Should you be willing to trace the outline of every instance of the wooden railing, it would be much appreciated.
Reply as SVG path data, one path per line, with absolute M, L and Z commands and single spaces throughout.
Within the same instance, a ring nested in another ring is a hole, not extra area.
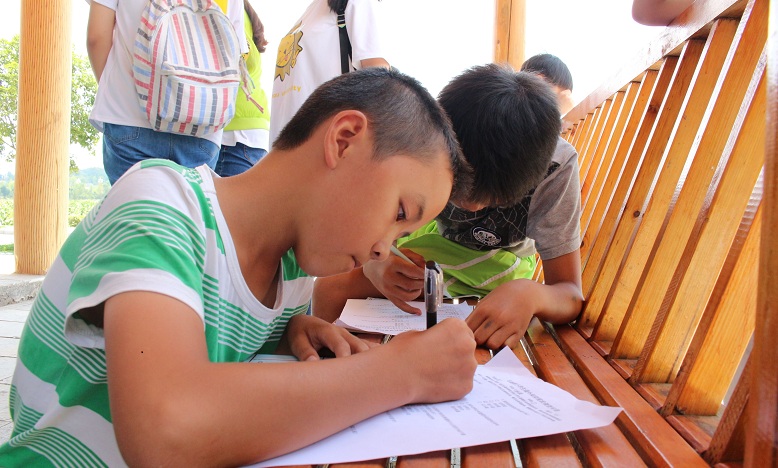
M 534 323 L 526 343 L 540 376 L 583 397 L 624 408 L 614 427 L 572 435 L 574 449 L 585 464 L 633 464 L 684 466 L 702 463 L 744 462 L 758 466 L 775 464 L 776 391 L 767 386 L 765 399 L 751 390 L 753 375 L 765 375 L 775 387 L 775 362 L 756 358 L 774 343 L 757 342 L 749 353 L 756 322 L 762 223 L 767 211 L 764 187 L 776 181 L 765 177 L 766 130 L 776 131 L 765 124 L 769 101 L 774 108 L 776 100 L 775 79 L 768 98 L 768 0 L 697 2 L 666 29 L 664 34 L 564 118 L 575 126 L 563 135 L 579 152 L 582 210 L 582 258 L 585 308 L 574 326 L 554 327 Z M 761 455 L 749 454 L 747 404 L 772 423 L 768 449 Z M 774 282 L 764 279 L 762 306 L 764 321 L 776 321 Z M 774 265 L 775 248 L 762 245 L 761 262 Z

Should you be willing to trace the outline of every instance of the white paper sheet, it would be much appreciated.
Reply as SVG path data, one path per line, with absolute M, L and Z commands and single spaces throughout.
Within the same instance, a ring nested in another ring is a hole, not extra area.
M 420 331 L 426 328 L 426 315 L 413 315 L 403 311 L 386 299 L 349 299 L 346 304 L 340 317 L 335 324 L 353 331 L 394 335 L 407 331 L 414 330 Z M 453 317 L 464 319 L 471 313 L 473 307 L 465 302 L 458 304 L 451 304 L 445 303 L 441 305 L 437 314 L 439 322 L 446 318 Z M 416 301 L 408 303 L 424 311 L 425 303 Z
M 504 349 L 487 364 L 477 368 L 472 392 L 462 399 L 456 401 L 434 404 L 407 405 L 378 415 L 356 424 L 330 437 L 292 453 L 255 465 L 259 467 L 337 463 L 368 460 L 485 444 L 603 426 L 612 423 L 622 408 L 606 407 L 579 400 L 567 392 L 533 376 L 509 349 Z

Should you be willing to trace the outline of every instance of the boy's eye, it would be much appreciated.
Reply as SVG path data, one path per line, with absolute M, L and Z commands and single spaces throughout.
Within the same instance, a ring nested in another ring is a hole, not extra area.
M 401 204 L 398 209 L 397 217 L 397 221 L 402 221 L 406 220 L 407 216 L 404 208 L 402 204 Z

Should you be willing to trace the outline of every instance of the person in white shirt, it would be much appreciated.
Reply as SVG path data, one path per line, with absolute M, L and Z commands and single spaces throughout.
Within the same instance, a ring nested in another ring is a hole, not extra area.
M 319 85 L 341 74 L 341 54 L 336 12 L 345 5 L 345 22 L 352 50 L 350 69 L 359 69 L 376 66 L 389 67 L 381 34 L 382 30 L 378 13 L 379 5 L 377 0 L 314 0 L 279 44 L 271 100 L 270 142 L 271 146 L 285 125 L 294 115 L 306 99 Z
M 111 185 L 135 163 L 148 158 L 170 159 L 186 167 L 196 167 L 205 163 L 214 168 L 217 161 L 222 137 L 221 131 L 199 137 L 154 131 L 140 107 L 132 70 L 134 44 L 143 12 L 149 0 L 86 0 L 91 2 L 87 30 L 87 52 L 99 86 L 90 118 L 90 123 L 103 133 L 103 163 Z M 226 2 L 226 8 L 222 7 L 234 27 L 243 51 L 247 52 L 243 23 L 243 2 L 236 0 L 219 0 L 217 4 Z

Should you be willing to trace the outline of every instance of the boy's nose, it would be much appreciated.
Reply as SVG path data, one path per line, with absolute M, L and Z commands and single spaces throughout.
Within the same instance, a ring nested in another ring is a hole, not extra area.
M 384 241 L 380 241 L 374 245 L 371 254 L 371 259 L 373 260 L 382 261 L 389 257 L 388 256 L 390 251 L 390 244 Z

